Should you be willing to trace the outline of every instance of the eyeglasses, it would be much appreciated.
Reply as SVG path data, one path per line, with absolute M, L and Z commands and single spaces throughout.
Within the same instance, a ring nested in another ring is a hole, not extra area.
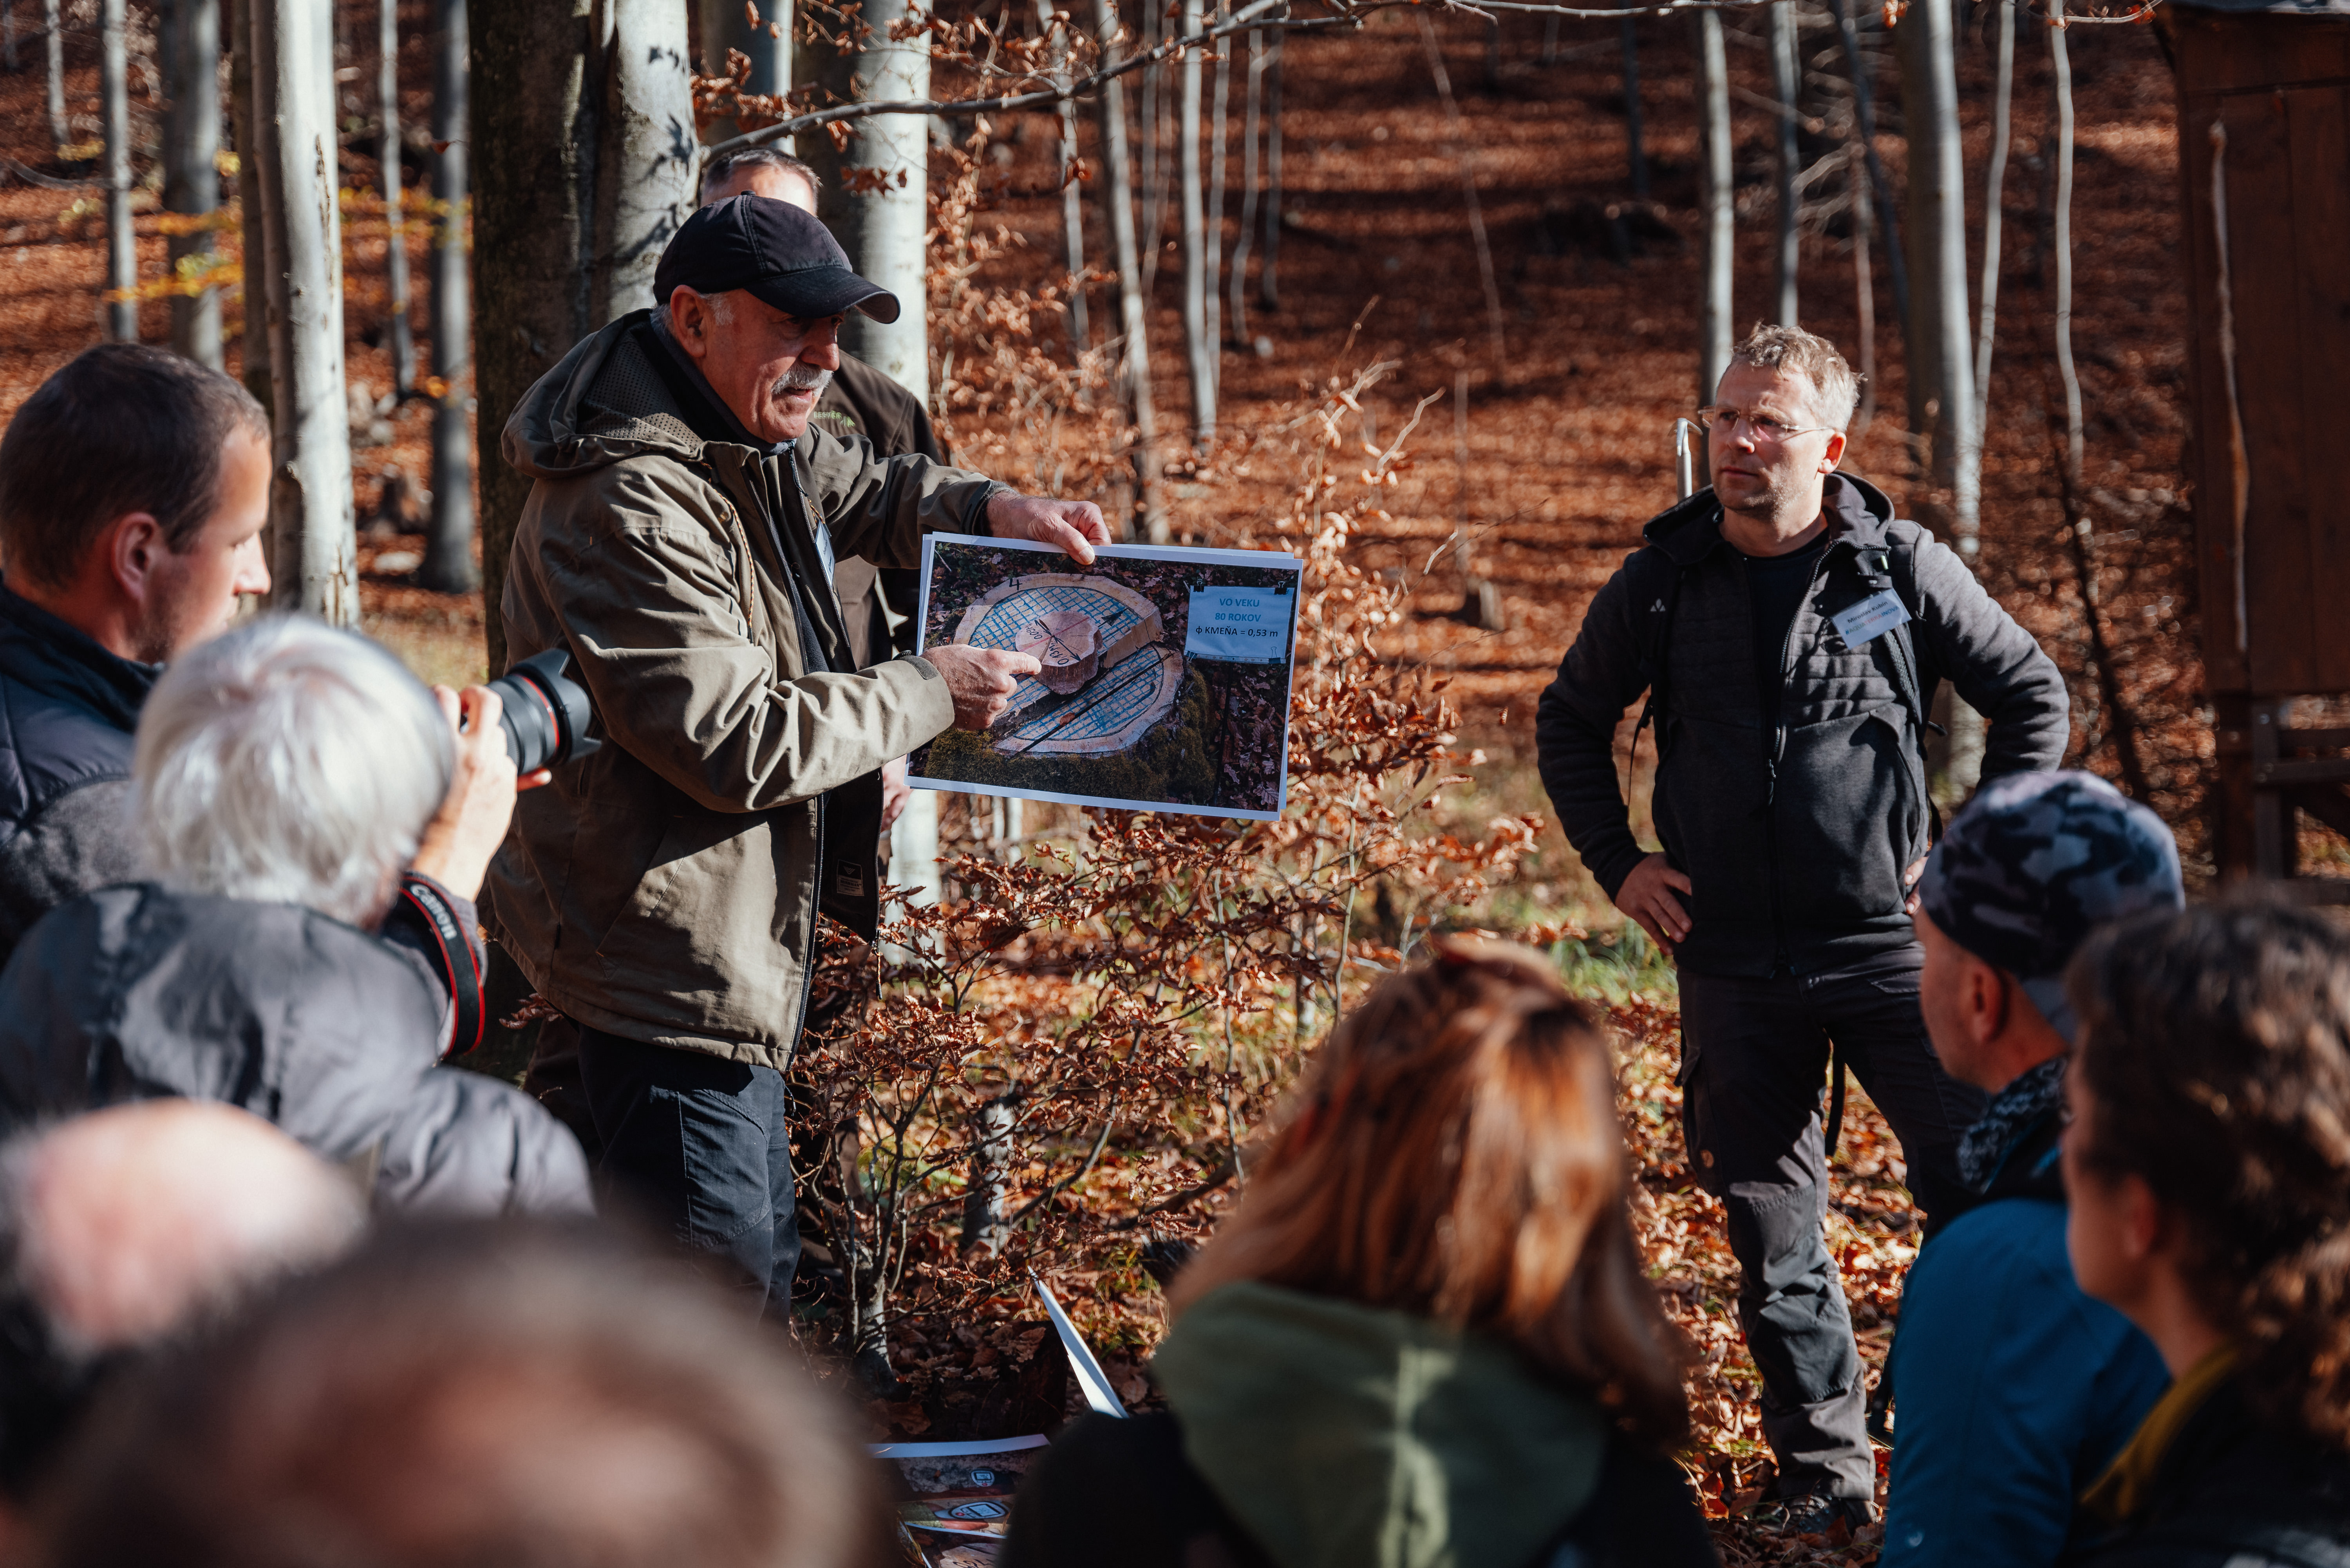
M 1767 444 L 1778 444 L 1794 437 L 1825 431 L 1829 427 L 1796 427 L 1785 424 L 1773 416 L 1752 413 L 1725 405 L 1711 405 L 1697 410 L 1698 418 L 1713 436 L 1732 439 L 1736 429 L 1742 422 L 1757 441 Z

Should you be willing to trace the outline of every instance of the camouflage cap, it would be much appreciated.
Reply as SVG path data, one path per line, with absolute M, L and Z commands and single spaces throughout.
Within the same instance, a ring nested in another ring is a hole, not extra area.
M 2064 1002 L 2061 975 L 2092 929 L 2145 909 L 2184 906 L 2176 840 L 2160 818 L 2091 773 L 2066 771 L 2008 774 L 1987 784 L 1949 824 L 1917 885 L 1922 909 L 1939 929 L 1973 955 L 2016 975 L 2048 1020 L 2068 1036 L 2072 1031 L 2071 1009 Z

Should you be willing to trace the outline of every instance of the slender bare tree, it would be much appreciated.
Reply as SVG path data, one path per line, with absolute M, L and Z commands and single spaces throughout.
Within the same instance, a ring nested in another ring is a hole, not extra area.
M 1266 57 L 1263 30 L 1252 28 L 1249 33 L 1249 65 L 1243 120 L 1243 195 L 1230 273 L 1228 336 L 1234 346 L 1249 346 L 1245 291 L 1247 265 L 1259 210 L 1259 153 L 1263 86 Z
M 1627 119 L 1628 177 L 1634 199 L 1644 202 L 1649 198 L 1649 172 L 1645 152 L 1641 103 L 1638 32 L 1634 17 L 1627 16 L 1620 23 L 1623 104 Z
M 432 501 L 424 558 L 418 574 L 420 586 L 443 592 L 470 592 L 481 583 L 473 551 L 476 523 L 473 497 L 474 443 L 473 418 L 471 285 L 468 248 L 470 76 L 467 0 L 437 0 L 432 42 L 434 63 L 432 124 L 434 205 L 430 334 L 433 401 L 430 483 Z
M 237 158 L 236 190 L 240 208 L 241 275 L 239 292 L 244 327 L 243 380 L 247 389 L 265 409 L 274 407 L 266 330 L 265 245 L 262 218 L 252 63 L 252 7 L 263 0 L 224 0 L 230 57 L 230 123 Z
M 1227 175 L 1227 137 L 1229 111 L 1232 39 L 1226 38 L 1216 44 L 1216 69 L 1211 117 L 1211 147 L 1206 219 L 1210 265 L 1205 301 L 1205 321 L 1211 389 L 1220 398 L 1222 341 L 1222 275 L 1224 258 L 1223 232 Z M 1211 19 L 1220 26 L 1232 10 L 1228 0 L 1216 0 Z
M 1283 64 L 1285 34 L 1275 32 L 1272 36 L 1264 78 L 1265 189 L 1261 206 L 1263 256 L 1259 265 L 1259 304 L 1268 311 L 1279 311 L 1278 261 L 1284 198 L 1283 155 Z
M 1099 182 L 1118 275 L 1124 380 L 1137 437 L 1133 457 L 1137 502 L 1145 536 L 1158 544 L 1170 537 L 1159 490 L 1147 320 L 1134 209 L 1133 171 L 1123 79 L 1114 78 L 1103 86 L 1098 100 L 1105 178 Z M 1104 63 L 1113 63 L 1125 53 L 1116 0 L 1095 0 L 1095 25 Z
M 398 19 L 399 0 L 380 0 L 378 38 L 379 159 L 388 228 L 387 275 L 390 354 L 395 396 L 404 400 L 414 393 L 416 367 L 412 327 L 411 276 L 403 217 L 401 145 L 398 73 L 399 40 Z
M 1987 439 L 1991 368 L 1994 355 L 1996 307 L 2001 272 L 2004 175 L 2011 148 L 2015 15 L 2015 0 L 1994 0 L 1998 16 L 1992 138 L 1985 175 L 1984 238 L 1975 358 L 1976 408 L 1974 428 L 1979 439 Z
M 167 212 L 193 217 L 208 217 L 219 208 L 220 176 L 217 165 L 222 110 L 219 77 L 221 51 L 221 0 L 166 0 L 162 7 L 162 62 L 167 105 L 162 152 L 165 176 L 161 204 Z M 217 370 L 224 364 L 221 301 L 217 288 L 207 286 L 195 295 L 175 294 L 171 299 L 172 343 L 175 352 Z M 217 253 L 216 232 L 208 226 L 169 236 L 167 254 L 174 275 L 209 267 Z
M 254 129 L 265 255 L 263 267 L 275 429 L 270 515 L 273 605 L 317 615 L 334 625 L 357 626 L 359 611 L 344 361 L 339 213 L 319 172 L 337 168 L 331 0 L 253 0 L 249 6 Z
M 1091 342 L 1087 292 L 1081 281 L 1087 266 L 1084 234 L 1082 182 L 1077 176 L 1081 161 L 1076 104 L 1066 98 L 1057 105 L 1060 147 L 1059 173 L 1062 183 L 1064 236 L 1067 267 L 1071 281 L 1068 301 L 1068 327 L 1073 362 L 1089 348 Z M 1035 0 L 1039 26 L 1053 38 L 1053 69 L 1050 78 L 1057 88 L 1069 80 L 1069 53 L 1066 32 L 1059 30 L 1055 0 Z
M 2079 484 L 2085 452 L 2082 395 L 2072 345 L 2073 291 L 2071 209 L 2074 185 L 2074 110 L 2063 0 L 2051 0 L 2048 7 L 2050 50 L 2057 112 L 2057 155 L 2053 219 L 2055 286 L 2054 348 L 2065 400 L 2065 462 L 2070 483 Z
M 1700 204 L 1704 229 L 1698 373 L 1698 402 L 1710 402 L 1729 360 L 1732 338 L 1732 253 L 1734 243 L 1734 197 L 1728 67 L 1720 13 L 1708 9 L 1698 16 L 1698 92 L 1701 130 Z
M 65 103 L 63 53 L 63 32 L 60 0 L 45 0 L 44 10 L 46 57 L 46 104 L 53 143 L 61 150 L 71 140 Z
M 1852 10 L 1852 0 L 1829 0 L 1830 10 L 1837 26 L 1854 98 L 1856 130 L 1866 161 L 1868 192 L 1875 204 L 1873 215 L 1882 236 L 1897 317 L 1908 321 L 1909 295 L 1907 270 L 1889 184 L 1877 151 L 1872 72 Z
M 139 305 L 133 294 L 137 285 L 136 239 L 130 207 L 132 178 L 125 0 L 101 0 L 99 14 L 108 250 L 106 321 L 109 337 L 118 341 L 137 341 L 139 334 Z
M 1798 278 L 1801 242 L 1798 177 L 1800 173 L 1798 36 L 1795 0 L 1774 0 L 1770 8 L 1770 45 L 1776 106 L 1777 224 L 1775 264 L 1776 316 L 1782 326 L 1798 326 Z
M 1949 493 L 1949 527 L 1965 555 L 1980 524 L 1980 446 L 1974 433 L 1973 348 L 1967 273 L 1964 172 L 1958 110 L 1951 0 L 1914 0 L 1896 34 L 1900 48 L 1908 137 L 1911 282 L 1909 315 L 1904 322 L 1911 431 L 1930 439 L 1929 469 L 1934 487 Z
M 1212 439 L 1215 421 L 1214 347 L 1209 337 L 1207 301 L 1214 285 L 1210 281 L 1201 153 L 1202 62 L 1198 48 L 1186 48 L 1180 53 L 1177 161 L 1183 268 L 1181 303 L 1192 403 L 1194 448 L 1202 448 Z M 1181 0 L 1180 17 L 1182 36 L 1202 32 L 1202 0 Z
M 902 306 L 897 321 L 886 325 L 853 313 L 843 333 L 844 345 L 927 402 L 929 395 L 924 240 L 929 225 L 927 200 L 928 124 L 920 115 L 888 115 L 861 121 L 845 149 L 836 151 L 825 138 L 806 138 L 801 151 L 827 180 L 820 208 L 863 275 L 894 293 Z M 794 69 L 840 100 L 923 99 L 929 97 L 931 61 L 926 33 L 899 41 L 889 36 L 891 25 L 920 10 L 908 0 L 865 0 L 861 21 L 871 31 L 858 43 L 810 45 L 798 51 Z

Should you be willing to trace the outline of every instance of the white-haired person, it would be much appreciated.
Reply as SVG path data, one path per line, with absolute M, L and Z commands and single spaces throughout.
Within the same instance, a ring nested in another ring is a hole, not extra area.
M 376 934 L 459 768 L 512 772 L 492 705 L 476 706 L 469 731 L 390 654 L 365 639 L 301 618 L 272 616 L 245 625 L 175 659 L 142 708 L 132 762 L 132 825 L 151 879 L 106 887 L 59 906 L 31 928 L 0 975 L 0 1131 L 110 1102 L 177 1096 L 231 1103 L 267 1118 L 309 1148 L 363 1174 L 380 1207 L 467 1213 L 590 1209 L 586 1163 L 573 1136 L 513 1085 L 436 1064 L 445 1044 L 447 994 L 426 961 Z M 446 891 L 463 900 L 479 891 L 480 864 L 458 873 Z

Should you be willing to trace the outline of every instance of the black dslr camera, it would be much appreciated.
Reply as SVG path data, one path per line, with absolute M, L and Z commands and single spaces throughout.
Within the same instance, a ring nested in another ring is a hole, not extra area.
M 509 753 L 522 774 L 588 755 L 603 743 L 587 733 L 592 711 L 588 691 L 572 675 L 573 658 L 567 649 L 556 646 L 515 664 L 505 675 L 487 683 L 503 700 L 501 722 Z

